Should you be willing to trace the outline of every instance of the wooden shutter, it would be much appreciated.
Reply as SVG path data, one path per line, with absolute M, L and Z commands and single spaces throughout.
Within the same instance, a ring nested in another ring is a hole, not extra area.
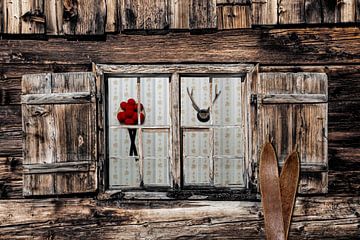
M 258 128 L 258 149 L 270 138 L 273 143 L 277 153 L 280 165 L 281 166 L 287 155 L 296 148 L 300 154 L 301 164 L 301 176 L 299 190 L 300 193 L 327 193 L 327 171 L 328 167 L 327 138 L 327 75 L 323 73 L 262 73 L 259 78 L 258 89 L 258 108 L 257 112 Z
M 92 73 L 60 73 L 54 74 L 24 75 L 22 81 L 22 105 L 24 140 L 24 161 L 23 196 L 40 195 L 54 195 L 89 192 L 94 192 L 97 186 L 96 171 L 96 98 L 95 79 Z

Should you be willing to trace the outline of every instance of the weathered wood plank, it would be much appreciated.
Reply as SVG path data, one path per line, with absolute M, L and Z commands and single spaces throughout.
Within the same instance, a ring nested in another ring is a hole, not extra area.
M 0 157 L 0 199 L 11 198 L 21 198 L 22 196 L 22 158 L 18 157 Z
M 327 95 L 323 94 L 268 94 L 263 96 L 261 100 L 263 104 L 274 104 L 279 103 L 277 104 L 287 103 L 291 104 L 302 103 L 322 103 L 327 102 Z
M 10 34 L 41 34 L 45 33 L 45 25 L 44 4 L 44 0 L 7 0 L 2 3 L 4 17 L 3 18 L 3 32 Z
M 88 161 L 81 161 L 77 162 L 62 162 L 58 163 L 40 164 L 35 164 L 23 165 L 24 171 L 23 169 L 23 173 L 27 174 L 48 173 L 69 172 L 86 172 L 90 169 L 94 170 L 95 166 L 95 165 Z
M 173 29 L 189 29 L 189 24 L 190 18 L 189 20 L 190 8 L 190 0 L 172 0 L 170 6 L 170 28 Z
M 3 3 L 4 22 L 3 31 L 4 33 L 13 34 L 20 34 L 21 32 L 21 0 L 5 0 Z
M 223 6 L 217 6 L 217 21 L 218 29 L 231 29 L 246 28 L 250 28 L 251 26 L 251 7 L 249 6 L 235 5 L 225 5 Z
M 88 92 L 78 92 L 76 93 L 63 93 L 41 94 L 35 94 L 25 95 L 21 97 L 21 102 L 27 104 L 31 105 L 42 104 L 64 104 L 83 103 L 87 103 L 91 102 L 92 98 L 91 94 Z
M 122 238 L 127 239 L 139 239 L 143 238 L 160 239 L 168 239 L 196 237 L 220 239 L 228 238 L 247 239 L 260 239 L 264 238 L 262 209 L 259 202 L 241 202 L 201 201 L 193 202 L 189 201 L 173 202 L 157 202 L 147 206 L 145 202 L 133 204 L 97 202 L 91 199 L 50 199 L 44 200 L 38 199 L 36 200 L 22 200 L 0 201 L 0 217 L 2 238 L 8 239 L 32 236 L 39 239 L 51 237 L 55 239 L 69 238 L 108 239 Z M 319 238 L 323 239 L 328 238 L 346 239 L 358 237 L 359 232 L 359 197 L 321 197 L 303 198 L 299 197 L 296 202 L 293 219 L 289 235 L 289 239 Z
M 105 31 L 108 33 L 115 33 L 119 32 L 121 26 L 120 25 L 120 0 L 106 0 L 106 24 Z
M 360 0 L 354 0 L 356 1 L 355 4 L 356 9 L 355 12 L 355 20 L 356 22 L 360 22 Z
M 252 8 L 253 24 L 256 25 L 273 25 L 278 23 L 278 4 L 277 0 L 255 0 L 253 1 L 252 2 Z
M 251 1 L 249 0 L 216 0 L 217 7 L 219 5 L 251 5 Z
M 190 29 L 194 30 L 199 29 L 212 29 L 217 27 L 216 3 L 216 0 L 190 0 L 190 20 L 189 25 Z
M 4 32 L 4 28 L 3 30 L 4 26 L 4 1 L 0 1 L 0 33 L 3 33 Z
M 8 41 L 0 40 L 0 62 L 15 63 L 31 63 L 56 64 L 63 65 L 76 63 L 89 65 L 93 62 L 130 63 L 173 62 L 260 62 L 264 64 L 279 64 L 283 63 L 292 64 L 324 64 L 349 63 L 353 64 L 360 63 L 360 29 L 353 27 L 346 28 L 279 29 L 269 30 L 242 30 L 226 31 L 205 35 L 190 35 L 186 33 L 173 33 L 165 35 L 142 36 L 136 35 L 109 35 L 106 44 L 102 42 L 82 42 L 66 41 L 62 39 L 54 39 L 47 41 L 20 41 L 14 40 Z M 136 54 L 133 49 L 137 49 Z
M 20 102 L 21 84 L 21 80 L 20 78 L 8 79 L 1 79 L 1 76 L 0 79 L 0 105 L 6 105 L 19 104 Z
M 305 0 L 305 11 L 304 9 L 305 15 L 305 19 L 304 19 L 306 23 L 322 23 L 323 21 L 323 15 L 321 1 L 317 0 Z
M 304 11 L 304 7 L 305 5 L 304 0 L 278 0 L 278 15 L 279 24 L 295 24 L 304 23 L 304 15 L 305 17 Z
M 323 17 L 324 15 L 323 22 L 326 23 L 337 23 L 350 22 L 354 22 L 355 20 L 355 1 L 353 0 L 342 0 L 344 1 L 330 0 L 331 1 L 322 0 L 321 2 L 323 10 Z
M 41 34 L 45 33 L 45 23 L 44 4 L 44 0 L 22 0 L 21 5 L 21 33 L 24 34 Z
M 46 0 L 44 3 L 45 14 L 46 18 L 46 33 L 49 35 L 62 35 L 64 34 L 63 30 L 63 26 L 64 18 L 63 20 L 64 14 L 64 4 L 63 0 Z
M 121 7 L 122 25 L 124 30 L 141 30 L 164 29 L 168 29 L 170 24 L 170 11 L 169 13 L 170 8 L 167 0 L 160 0 L 152 1 L 138 0 L 134 1 L 126 0 L 121 2 L 122 6 Z
M 106 7 L 105 0 L 64 0 L 63 26 L 63 30 L 65 34 L 70 35 L 102 35 L 105 33 L 106 17 Z

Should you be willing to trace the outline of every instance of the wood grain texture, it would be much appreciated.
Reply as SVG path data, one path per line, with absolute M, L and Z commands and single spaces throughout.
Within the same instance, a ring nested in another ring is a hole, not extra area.
M 45 23 L 44 4 L 44 0 L 4 0 L 2 3 L 3 12 L 2 23 L 3 29 L 2 33 L 13 34 L 45 34 Z
M 278 15 L 279 15 L 278 19 L 279 24 L 295 24 L 304 23 L 304 16 L 305 16 L 304 12 L 304 8 L 305 4 L 304 0 L 278 0 Z
M 64 34 L 71 35 L 102 35 L 105 33 L 106 17 L 106 5 L 105 0 L 64 0 L 63 19 L 63 28 Z
M 305 15 L 304 19 L 306 23 L 322 23 L 323 21 L 323 16 L 322 1 L 316 0 L 305 0 L 305 9 L 304 11 Z
M 172 0 L 170 6 L 170 28 L 173 29 L 189 29 L 190 13 L 190 0 Z
M 46 33 L 51 36 L 54 35 L 62 35 L 64 34 L 63 30 L 63 26 L 64 18 L 63 20 L 64 14 L 64 1 L 62 0 L 47 0 L 44 2 L 44 6 L 46 18 Z
M 217 22 L 218 29 L 229 29 L 250 28 L 251 26 L 251 7 L 249 6 L 235 5 L 225 5 L 221 6 L 217 6 L 217 18 L 218 24 Z
M 356 22 L 360 22 L 360 0 L 355 0 L 355 8 L 356 6 L 355 15 L 355 20 Z
M 216 0 L 190 0 L 190 20 L 189 25 L 190 29 L 212 29 L 217 27 L 216 3 Z
M 326 23 L 339 23 L 354 22 L 355 20 L 355 1 L 353 0 L 348 0 L 340 1 L 332 0 L 328 1 L 322 0 L 321 5 L 322 3 L 323 13 L 323 22 Z
M 144 30 L 165 29 L 169 29 L 170 21 L 170 8 L 167 0 L 159 0 L 153 1 L 137 0 L 135 1 L 125 0 L 121 2 L 122 30 Z
M 254 0 L 256 1 L 252 1 L 252 12 L 253 24 L 256 25 L 273 25 L 278 23 L 278 4 L 277 0 Z
M 260 62 L 264 64 L 278 64 L 285 63 L 295 65 L 301 64 L 306 65 L 313 64 L 320 65 L 342 63 L 355 64 L 360 63 L 360 29 L 353 27 L 346 28 L 318 28 L 296 29 L 252 30 L 242 29 L 243 30 L 226 31 L 203 35 L 190 35 L 186 33 L 173 33 L 165 35 L 140 36 L 136 35 L 107 35 L 107 42 L 82 42 L 66 41 L 62 39 L 54 39 L 47 41 L 35 41 L 31 40 L 25 41 L 14 40 L 8 41 L 0 40 L 0 62 L 7 63 L 25 63 L 58 65 L 81 64 L 91 66 L 91 62 L 106 63 L 133 63 L 196 62 Z M 136 54 L 133 53 L 136 48 Z
M 0 157 L 0 199 L 12 198 L 22 196 L 22 158 L 20 157 Z
M 262 210 L 259 202 L 207 201 L 181 201 L 165 202 L 155 201 L 151 204 L 146 204 L 139 202 L 128 203 L 124 202 L 102 202 L 87 198 L 60 198 L 56 199 L 16 200 L 0 200 L 1 239 L 27 238 L 30 236 L 37 240 L 51 237 L 55 239 L 73 238 L 102 239 L 140 239 L 144 238 L 159 239 L 191 238 L 196 237 L 219 239 L 264 239 L 264 230 Z M 288 239 L 335 239 L 355 239 L 359 233 L 359 197 L 346 197 L 326 196 L 328 197 L 297 198 L 293 219 Z
M 105 31 L 108 33 L 115 33 L 119 32 L 121 26 L 120 11 L 121 11 L 120 6 L 120 0 L 106 0 L 106 22 Z
M 24 187 L 23 194 L 27 196 L 32 195 L 40 195 L 63 194 L 94 191 L 96 187 L 96 168 L 88 168 L 84 171 L 78 165 L 84 161 L 94 162 L 96 158 L 96 125 L 95 88 L 95 82 L 91 73 L 81 73 L 59 74 L 44 74 L 24 75 L 22 83 L 23 100 L 22 104 L 23 124 L 25 136 L 24 147 L 24 167 L 28 170 L 24 174 Z M 73 171 L 58 171 L 64 168 L 64 162 L 75 162 L 71 165 L 67 164 L 66 168 L 74 168 Z M 64 103 L 64 96 L 73 95 L 68 99 Z M 44 171 L 39 169 L 47 169 L 53 167 L 52 171 L 48 170 Z M 81 94 L 87 91 L 85 98 Z M 61 166 L 54 164 L 59 162 Z M 37 165 L 43 165 L 42 168 Z

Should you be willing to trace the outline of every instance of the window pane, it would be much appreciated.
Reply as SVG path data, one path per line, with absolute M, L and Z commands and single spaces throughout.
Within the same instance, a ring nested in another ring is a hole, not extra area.
M 209 132 L 207 131 L 195 132 L 197 131 L 184 131 L 183 138 L 183 148 L 184 154 L 183 163 L 184 185 L 199 184 L 203 184 L 210 185 L 210 149 Z
M 214 158 L 214 182 L 215 186 L 222 187 L 230 187 L 235 186 L 240 187 L 244 187 L 244 158 Z
M 140 87 L 141 91 L 140 95 L 141 101 L 144 107 L 146 116 L 144 126 L 158 126 L 169 125 L 169 117 L 170 113 L 169 108 L 170 103 L 169 88 L 169 78 L 159 77 L 155 77 L 151 78 L 145 77 L 147 78 L 141 78 L 140 82 L 142 87 Z
M 197 105 L 201 109 L 207 109 L 210 105 L 210 85 L 208 77 L 182 77 L 181 80 L 181 123 L 182 127 L 189 126 L 194 126 L 209 125 L 211 121 L 205 122 L 200 122 L 197 117 L 197 112 L 192 105 L 192 102 L 187 92 L 187 88 L 191 92 L 192 89 L 193 93 L 193 99 Z
M 109 126 L 118 126 L 119 124 L 118 120 L 117 119 L 117 113 L 119 112 L 120 108 L 120 104 L 122 101 L 126 101 L 130 98 L 137 99 L 137 78 L 109 78 L 108 81 L 108 116 L 109 116 L 108 120 Z
M 189 156 L 191 157 L 186 157 L 184 160 L 184 185 L 209 185 L 210 183 L 210 162 L 208 157 L 197 157 Z
M 139 167 L 139 163 L 138 158 L 134 157 L 110 157 L 109 168 L 109 182 L 110 188 L 123 187 L 139 187 L 140 185 Z
M 215 86 L 217 86 L 218 91 L 222 91 L 220 95 L 217 99 L 213 106 L 212 114 L 213 116 L 214 125 L 239 125 L 243 122 L 241 113 L 242 107 L 246 104 L 242 102 L 241 88 L 242 88 L 241 78 L 214 78 L 213 80 L 212 95 L 214 98 L 215 94 Z
M 239 127 L 235 128 L 236 127 L 230 127 L 226 128 L 215 128 L 214 131 L 214 155 L 217 156 L 229 156 L 244 157 L 244 151 L 245 143 L 244 138 L 243 129 Z
M 144 167 L 144 185 L 149 185 L 170 186 L 170 180 L 169 175 L 170 171 L 169 166 L 169 133 L 167 129 L 166 132 L 162 132 L 146 131 L 143 132 L 143 145 Z
M 138 157 L 134 157 L 130 156 L 130 150 L 131 142 L 129 134 L 129 129 L 111 128 L 109 130 L 109 142 L 108 146 L 109 150 L 109 185 L 114 188 L 122 186 L 131 187 L 140 187 L 140 178 L 139 174 L 140 170 L 139 165 L 139 161 Z M 136 133 L 135 144 L 137 152 L 139 151 L 138 142 L 138 133 Z

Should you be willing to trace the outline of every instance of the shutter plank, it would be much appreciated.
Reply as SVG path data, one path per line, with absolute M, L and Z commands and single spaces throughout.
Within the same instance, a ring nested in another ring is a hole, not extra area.
M 121 1 L 121 9 L 122 25 L 122 29 L 125 30 L 129 30 L 144 29 L 144 11 L 143 0 L 125 0 Z
M 24 152 L 24 195 L 44 195 L 92 192 L 96 190 L 96 122 L 95 81 L 92 73 L 61 73 L 55 74 L 24 75 L 22 83 L 22 93 L 23 123 L 25 135 Z
M 44 0 L 22 0 L 21 3 L 21 33 L 24 34 L 44 34 L 45 32 L 45 25 L 44 4 Z
M 301 176 L 299 192 L 304 193 L 325 193 L 327 190 L 327 104 L 327 78 L 326 74 L 312 73 L 262 73 L 260 76 L 260 101 L 258 113 L 259 127 L 259 146 L 267 142 L 270 137 L 276 150 L 281 165 L 283 160 L 296 148 L 299 152 L 301 163 Z M 270 99 L 269 96 L 276 96 Z

